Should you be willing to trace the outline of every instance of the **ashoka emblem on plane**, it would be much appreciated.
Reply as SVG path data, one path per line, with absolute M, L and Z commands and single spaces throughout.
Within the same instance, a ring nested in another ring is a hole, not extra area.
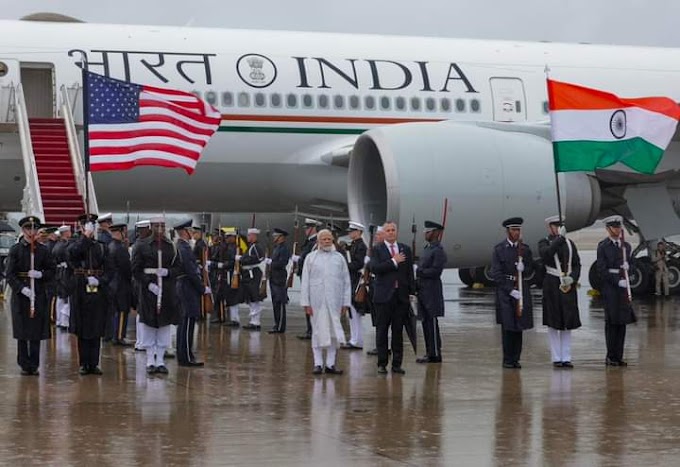
M 612 115 L 610 119 L 610 130 L 613 136 L 617 139 L 621 139 L 626 136 L 627 126 L 626 112 L 620 109 L 615 111 Z
M 273 61 L 267 57 L 259 54 L 245 54 L 238 59 L 236 66 L 238 75 L 244 83 L 252 87 L 259 88 L 263 88 L 272 84 L 276 78 L 277 74 L 277 70 Z

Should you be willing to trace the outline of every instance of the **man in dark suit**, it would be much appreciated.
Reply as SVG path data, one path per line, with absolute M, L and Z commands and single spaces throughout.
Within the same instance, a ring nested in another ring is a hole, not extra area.
M 275 228 L 273 233 L 274 247 L 271 257 L 266 260 L 271 269 L 269 278 L 274 318 L 274 327 L 268 332 L 271 334 L 285 333 L 286 327 L 286 305 L 288 302 L 287 290 L 286 286 L 287 280 L 287 266 L 291 256 L 290 250 L 286 244 L 288 232 L 279 228 Z
M 397 242 L 397 227 L 395 223 L 387 221 L 383 227 L 385 241 L 375 246 L 369 266 L 375 277 L 373 284 L 374 293 L 373 298 L 376 309 L 376 344 L 378 351 L 378 374 L 387 374 L 386 368 L 388 361 L 388 347 L 387 342 L 388 330 L 391 326 L 392 338 L 391 346 L 392 352 L 392 373 L 405 374 L 402 368 L 403 352 L 403 325 L 409 311 L 410 296 L 415 293 L 415 282 L 413 272 L 413 258 L 411 250 L 407 245 Z

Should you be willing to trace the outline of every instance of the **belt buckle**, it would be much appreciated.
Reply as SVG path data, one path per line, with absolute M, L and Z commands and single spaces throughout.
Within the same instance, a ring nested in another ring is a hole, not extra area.
M 86 285 L 86 293 L 90 294 L 94 294 L 98 292 L 98 286 L 91 285 L 87 284 L 89 285 Z

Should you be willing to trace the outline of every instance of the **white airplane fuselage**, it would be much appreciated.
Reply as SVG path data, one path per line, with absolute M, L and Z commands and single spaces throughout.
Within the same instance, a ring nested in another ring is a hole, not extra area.
M 395 123 L 448 120 L 471 121 L 547 121 L 546 65 L 554 78 L 612 91 L 623 96 L 664 95 L 680 101 L 680 51 L 674 49 L 510 42 L 296 32 L 11 21 L 0 21 L 3 36 L 0 59 L 8 68 L 0 80 L 0 124 L 10 115 L 8 87 L 23 80 L 28 100 L 49 99 L 57 111 L 60 87 L 75 88 L 82 82 L 78 63 L 86 57 L 91 71 L 142 84 L 194 91 L 222 112 L 221 128 L 209 143 L 192 177 L 179 170 L 143 167 L 125 172 L 101 172 L 93 175 L 101 210 L 125 210 L 128 201 L 133 210 L 158 210 L 192 212 L 286 212 L 298 207 L 311 212 L 346 214 L 346 157 L 357 136 L 367 129 Z M 15 131 L 9 123 L 0 135 L 0 210 L 17 210 L 24 183 L 23 165 Z M 21 71 L 40 67 L 52 69 L 52 95 L 31 96 Z

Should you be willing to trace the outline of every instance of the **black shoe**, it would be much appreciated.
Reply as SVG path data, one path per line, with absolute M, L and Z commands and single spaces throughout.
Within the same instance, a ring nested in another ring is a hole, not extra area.
M 330 366 L 332 367 L 325 367 L 324 372 L 327 374 L 337 375 L 341 375 L 345 372 L 342 370 L 338 369 L 337 370 L 335 366 Z
M 372 356 L 376 356 L 378 353 L 377 349 L 375 347 L 374 349 L 367 351 L 366 354 Z
M 612 360 L 608 358 L 605 361 L 605 365 L 608 366 L 612 366 L 614 367 L 619 366 L 619 362 Z
M 514 364 L 513 362 L 513 368 L 517 369 L 521 369 L 522 368 L 520 363 L 519 362 L 515 362 Z
M 30 370 L 31 369 L 22 369 L 21 371 L 21 375 L 24 376 L 30 376 L 32 374 Z
M 188 367 L 202 367 L 204 366 L 204 362 L 192 361 L 188 361 L 190 362 L 178 363 L 179 366 Z
M 416 359 L 416 363 L 417 363 L 423 364 L 431 362 L 428 356 L 423 356 L 425 357 L 420 357 Z
M 268 331 L 268 334 L 283 334 L 284 332 L 277 329 L 273 329 Z
M 166 366 L 164 365 L 160 365 L 155 368 L 155 372 L 159 374 L 168 374 L 169 372 Z
M 571 369 L 575 367 L 574 366 L 570 361 L 566 361 L 564 362 L 560 362 L 562 363 L 562 367 L 565 368 Z
M 502 365 L 503 368 L 508 369 L 514 369 L 515 367 L 513 363 L 510 363 L 504 362 Z
M 363 347 L 349 343 L 347 344 L 341 345 L 341 348 L 347 350 L 363 350 Z
M 405 374 L 405 370 L 403 368 L 399 367 L 392 367 L 391 371 L 393 372 L 391 373 L 401 374 Z
M 89 374 L 96 375 L 102 375 L 103 373 L 101 369 L 99 367 L 95 366 L 96 367 L 91 367 L 89 370 Z
M 241 328 L 245 330 L 259 331 L 261 330 L 261 326 L 250 323 L 247 325 L 245 325 Z
M 210 320 L 210 324 L 219 324 L 223 322 L 222 320 L 218 318 L 215 318 Z
M 320 366 L 315 366 L 313 369 L 312 374 L 317 375 L 319 375 L 323 373 L 323 368 Z
M 628 364 L 626 361 L 620 360 L 619 362 L 618 360 L 618 365 L 621 366 L 625 367 L 629 365 Z
M 88 375 L 89 373 L 89 368 L 82 366 L 81 368 L 80 366 L 79 373 L 81 375 Z
M 135 352 L 145 352 L 146 350 L 147 349 L 137 347 L 135 346 L 134 348 Z
M 39 376 L 39 370 L 36 368 L 34 368 L 30 370 L 30 374 L 33 376 Z
M 562 368 L 564 366 L 563 362 L 559 362 L 560 361 L 556 362 L 553 362 L 553 367 L 558 368 Z
M 223 323 L 223 327 L 224 326 L 235 328 L 239 328 L 240 327 L 240 323 L 237 321 L 227 321 Z
M 156 373 L 156 366 L 152 365 L 150 365 L 146 367 L 146 370 L 147 374 L 152 375 Z
M 176 358 L 176 357 L 175 353 L 167 350 L 164 353 L 164 358 L 168 359 L 172 359 Z
M 114 339 L 112 343 L 114 346 L 129 347 L 133 345 L 132 343 L 127 341 L 124 339 Z
M 311 333 L 306 333 L 302 335 L 298 335 L 297 338 L 301 340 L 311 340 Z
M 382 375 L 386 375 L 388 372 L 385 366 L 379 366 L 377 372 L 377 373 Z

